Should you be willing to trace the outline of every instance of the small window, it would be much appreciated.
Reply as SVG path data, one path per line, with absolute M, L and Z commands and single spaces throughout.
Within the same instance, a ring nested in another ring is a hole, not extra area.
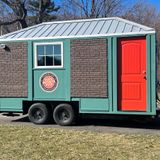
M 35 46 L 35 67 L 38 68 L 55 67 L 55 68 L 58 67 L 63 67 L 63 43 L 59 43 L 61 42 L 57 43 L 36 43 Z

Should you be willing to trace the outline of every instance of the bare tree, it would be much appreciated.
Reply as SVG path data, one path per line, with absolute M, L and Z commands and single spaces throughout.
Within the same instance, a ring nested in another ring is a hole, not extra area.
M 53 13 L 57 12 L 58 11 L 60 7 L 59 6 L 57 7 L 54 2 L 55 1 L 47 0 L 29 0 L 28 10 L 31 12 L 32 12 L 32 13 L 35 18 L 35 22 L 38 23 L 42 23 L 44 21 L 50 21 L 56 19 L 56 17 Z
M 119 9 L 122 7 L 122 0 L 62 0 L 62 5 L 61 12 L 62 10 L 61 14 L 65 15 L 64 18 L 64 19 L 67 18 L 95 18 L 102 17 L 115 16 L 122 13 L 120 12 L 123 10 Z M 68 17 L 66 16 L 69 15 Z
M 0 11 L 1 9 L 0 16 L 0 33 L 1 35 L 15 30 L 28 27 L 29 25 L 33 25 L 38 23 L 42 23 L 44 21 L 51 21 L 57 17 L 53 14 L 53 13 L 57 11 L 59 8 L 60 7 L 56 7 L 53 0 L 0 0 Z
M 10 11 L 11 9 L 15 17 L 14 19 L 7 21 L 9 20 L 5 21 L 1 21 L 0 24 L 1 25 L 9 25 L 13 24 L 17 22 L 19 22 L 19 23 L 22 29 L 23 28 L 27 27 L 26 19 L 27 13 L 27 9 L 25 7 L 26 0 L 0 0 L 0 2 L 4 4 L 10 8 Z
M 152 4 L 144 3 L 144 1 L 142 0 L 140 1 L 139 1 L 127 10 L 125 14 L 123 16 L 124 18 L 137 22 L 141 24 L 147 25 L 151 27 L 156 27 L 157 20 L 159 19 L 159 13 L 155 7 L 155 6 L 150 5 Z
M 157 33 L 157 39 L 158 43 L 157 45 L 160 50 L 160 14 L 158 10 L 157 11 L 156 7 L 148 3 L 144 3 L 144 0 L 140 0 L 142 1 L 139 1 L 131 7 L 128 10 L 123 16 L 123 18 L 125 18 L 129 20 L 135 21 L 135 22 L 149 26 L 155 28 Z
M 142 0 L 140 1 L 135 4 L 130 8 L 128 10 L 123 16 L 123 18 L 127 18 L 126 19 L 134 21 L 138 23 L 146 25 L 152 27 L 156 29 L 157 43 L 156 42 L 157 48 L 159 50 L 157 50 L 159 54 L 158 57 L 159 61 L 158 59 L 159 65 L 158 72 L 160 72 L 160 14 L 158 10 L 157 11 L 156 7 L 151 5 L 152 4 L 144 3 L 144 1 Z
M 101 13 L 102 17 L 116 16 L 119 15 L 119 17 L 122 13 L 122 5 L 123 7 L 122 2 L 122 0 L 102 0 L 102 6 Z
M 5 21 L 6 20 L 13 20 L 11 19 L 14 18 L 9 15 L 5 13 L 8 13 L 8 8 L 6 7 L 7 6 L 2 3 L 0 3 L 0 12 L 1 10 L 0 15 L 0 23 Z M 9 26 L 5 26 L 5 27 L 2 25 L 0 25 L 0 35 L 2 35 L 9 32 L 10 31 L 8 27 Z

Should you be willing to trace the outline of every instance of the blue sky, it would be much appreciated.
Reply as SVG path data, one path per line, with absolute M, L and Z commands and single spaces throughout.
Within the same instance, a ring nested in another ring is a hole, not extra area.
M 152 3 L 156 6 L 159 11 L 160 9 L 160 0 L 149 0 L 150 2 L 151 3 Z
M 158 0 L 149 0 L 150 3 L 152 3 L 157 6 L 160 7 L 160 1 Z
M 156 7 L 160 12 L 160 0 L 146 0 L 147 3 L 151 3 L 152 5 L 156 6 Z M 133 4 L 137 1 L 139 0 L 130 0 L 128 1 L 130 4 Z M 60 0 L 55 0 L 55 3 L 58 4 L 62 1 Z M 145 1 L 144 0 L 144 2 L 145 2 Z M 132 3 L 130 3 L 130 2 L 131 2 Z
M 160 0 L 141 0 L 145 3 L 149 3 L 153 5 L 160 11 Z M 125 0 L 126 4 L 128 5 L 132 5 L 140 0 Z

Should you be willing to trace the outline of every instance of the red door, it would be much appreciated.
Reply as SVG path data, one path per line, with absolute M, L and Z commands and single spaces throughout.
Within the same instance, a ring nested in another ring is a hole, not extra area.
M 146 41 L 145 37 L 142 37 L 138 38 L 125 38 L 119 39 L 118 44 L 118 69 L 117 67 L 118 73 L 118 109 L 122 111 L 146 111 Z

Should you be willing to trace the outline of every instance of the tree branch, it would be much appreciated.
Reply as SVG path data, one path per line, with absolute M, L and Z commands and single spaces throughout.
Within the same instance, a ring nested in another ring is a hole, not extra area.
M 15 19 L 15 20 L 7 22 L 0 22 L 0 26 L 5 25 L 10 25 L 20 21 L 22 19 Z

